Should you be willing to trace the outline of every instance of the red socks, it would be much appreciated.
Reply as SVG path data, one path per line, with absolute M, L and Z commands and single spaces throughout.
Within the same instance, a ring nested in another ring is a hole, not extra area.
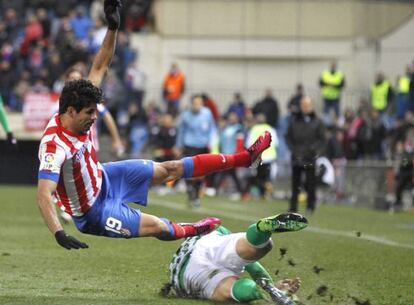
M 194 164 L 193 177 L 197 177 L 204 176 L 210 174 L 214 172 L 221 171 L 237 167 L 246 167 L 250 166 L 251 162 L 250 154 L 245 150 L 239 153 L 226 155 L 224 154 L 202 154 L 194 156 L 192 158 Z
M 162 221 L 168 226 L 169 232 L 162 236 L 157 237 L 158 239 L 166 241 L 176 240 L 179 239 L 193 236 L 197 235 L 197 231 L 195 227 L 193 225 L 189 224 L 178 224 L 171 221 L 165 218 L 160 218 L 161 222 Z

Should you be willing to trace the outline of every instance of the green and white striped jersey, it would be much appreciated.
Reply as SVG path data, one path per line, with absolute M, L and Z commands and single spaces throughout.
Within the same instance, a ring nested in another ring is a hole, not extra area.
M 188 262 L 197 242 L 202 236 L 193 236 L 185 239 L 174 255 L 169 267 L 170 273 L 170 282 L 178 295 L 182 296 L 186 296 L 187 294 L 184 288 L 183 275 Z M 232 233 L 229 230 L 222 226 L 221 226 L 215 230 L 221 235 L 227 235 Z

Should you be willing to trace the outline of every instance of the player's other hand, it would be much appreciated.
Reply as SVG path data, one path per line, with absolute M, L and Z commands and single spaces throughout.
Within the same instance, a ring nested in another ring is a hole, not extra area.
M 119 11 L 122 6 L 121 0 L 105 0 L 104 3 L 104 9 L 105 17 L 107 21 L 108 25 L 108 29 L 112 30 L 116 30 L 119 29 L 120 23 L 120 15 Z
M 7 142 L 8 144 L 13 146 L 17 146 L 17 141 L 12 132 L 8 132 L 7 135 Z
M 55 237 L 58 244 L 65 248 L 69 250 L 72 249 L 88 248 L 88 244 L 79 241 L 75 238 L 67 234 L 64 230 L 60 230 L 55 233 Z

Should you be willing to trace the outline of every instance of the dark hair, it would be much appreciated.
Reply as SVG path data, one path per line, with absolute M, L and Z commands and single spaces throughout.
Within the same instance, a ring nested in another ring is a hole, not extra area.
M 95 86 L 88 80 L 81 79 L 77 80 L 66 82 L 61 94 L 59 102 L 59 114 L 63 114 L 67 111 L 68 107 L 72 106 L 76 111 L 78 113 L 84 108 L 100 103 L 102 100 L 102 90 Z

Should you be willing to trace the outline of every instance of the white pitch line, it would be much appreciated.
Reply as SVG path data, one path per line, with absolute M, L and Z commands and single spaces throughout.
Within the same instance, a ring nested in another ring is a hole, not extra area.
M 343 231 L 310 226 L 304 231 L 319 234 L 339 236 L 374 242 L 383 245 L 408 249 L 414 250 L 414 245 L 400 243 L 384 238 L 372 235 L 363 234 L 359 237 L 356 236 L 355 232 Z M 251 216 L 243 215 L 238 215 L 233 213 L 202 207 L 198 209 L 191 210 L 191 212 L 199 214 L 210 214 L 216 216 L 224 217 L 243 221 L 252 222 L 256 221 L 256 220 L 261 217 L 252 215 Z M 188 207 L 184 206 L 173 201 L 162 200 L 155 198 L 151 198 L 150 205 L 161 206 L 176 210 L 188 211 Z

